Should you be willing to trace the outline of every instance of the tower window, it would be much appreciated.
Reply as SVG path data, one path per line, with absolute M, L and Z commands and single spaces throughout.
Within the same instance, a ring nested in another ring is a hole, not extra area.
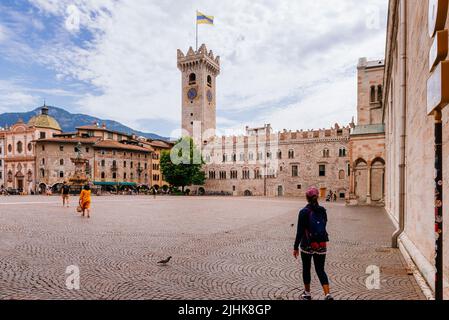
M 209 74 L 207 77 L 207 85 L 210 87 L 212 87 L 212 78 Z
M 189 85 L 193 85 L 196 84 L 196 75 L 195 73 L 191 73 L 189 76 Z
M 371 86 L 370 101 L 372 103 L 374 103 L 376 98 L 376 91 L 375 93 L 376 89 L 375 86 Z
M 377 98 L 378 102 L 382 102 L 382 98 L 383 94 L 382 87 L 383 86 L 379 85 L 377 91 L 377 96 L 378 96 Z

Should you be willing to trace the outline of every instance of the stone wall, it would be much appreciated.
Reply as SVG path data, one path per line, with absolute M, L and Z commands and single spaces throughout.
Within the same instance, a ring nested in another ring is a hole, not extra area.
M 405 177 L 406 181 L 405 200 L 405 236 L 409 239 L 411 244 L 408 249 L 411 253 L 416 251 L 415 263 L 421 255 L 426 261 L 418 265 L 432 287 L 434 283 L 432 270 L 426 266 L 434 265 L 435 240 L 434 231 L 434 122 L 433 117 L 427 115 L 426 105 L 427 93 L 426 83 L 429 76 L 428 63 L 428 56 L 431 44 L 428 32 L 427 18 L 428 6 L 428 1 L 407 1 L 408 5 L 407 12 L 408 27 L 407 34 L 407 87 L 406 134 L 406 170 Z M 400 51 L 402 47 L 400 29 L 397 36 L 389 40 L 391 61 L 389 77 L 391 78 L 387 104 L 384 111 L 386 119 L 387 139 L 386 146 L 388 171 L 386 208 L 389 214 L 397 221 L 399 214 L 399 183 L 401 111 L 402 99 L 400 92 L 401 78 L 401 68 Z M 443 135 L 444 143 L 444 167 L 449 159 L 449 109 L 443 111 L 444 131 Z M 446 235 L 444 257 L 446 261 L 445 266 L 446 285 L 449 272 L 447 260 L 449 242 Z M 444 192 L 446 196 L 449 191 L 448 170 L 444 174 Z M 444 199 L 444 217 L 448 216 L 449 201 L 447 195 Z M 449 230 L 446 222 L 444 231 L 447 235 Z M 448 297 L 449 291 L 446 286 L 446 297 Z M 448 20 L 445 28 L 449 28 Z

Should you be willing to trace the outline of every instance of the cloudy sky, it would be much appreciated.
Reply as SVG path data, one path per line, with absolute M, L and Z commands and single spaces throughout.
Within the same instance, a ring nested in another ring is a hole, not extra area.
M 225 0 L 221 1 L 163 0 L 1 0 L 0 5 L 0 112 L 26 111 L 42 105 L 44 99 L 51 105 L 62 107 L 72 112 L 78 112 L 119 121 L 136 129 L 167 135 L 180 126 L 181 80 L 176 65 L 176 48 L 185 51 L 195 44 L 195 13 L 196 9 L 215 17 L 215 26 L 199 25 L 199 40 L 221 57 L 222 72 L 217 81 L 218 127 L 223 132 L 227 129 L 271 123 L 275 129 L 305 129 L 331 127 L 334 123 L 347 124 L 356 113 L 356 66 L 359 57 L 384 58 L 387 0 Z

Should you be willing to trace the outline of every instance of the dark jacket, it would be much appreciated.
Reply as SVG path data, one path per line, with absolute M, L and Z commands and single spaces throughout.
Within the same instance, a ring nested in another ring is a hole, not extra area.
M 303 249 L 308 249 L 311 245 L 310 239 L 306 235 L 306 231 L 309 227 L 309 219 L 310 209 L 314 215 L 318 215 L 320 220 L 324 221 L 325 224 L 327 224 L 327 216 L 326 209 L 320 206 L 316 206 L 309 204 L 305 208 L 300 211 L 298 219 L 297 232 L 296 238 L 294 246 L 294 250 L 299 250 L 299 246 Z M 329 242 L 328 235 L 322 242 Z

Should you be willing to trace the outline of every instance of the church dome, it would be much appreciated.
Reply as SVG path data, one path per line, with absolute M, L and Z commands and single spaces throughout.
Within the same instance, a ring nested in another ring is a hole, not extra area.
M 52 129 L 60 131 L 62 131 L 62 130 L 57 120 L 47 114 L 49 109 L 45 106 L 41 108 L 41 114 L 33 117 L 29 120 L 28 125 L 28 126 L 48 129 Z

